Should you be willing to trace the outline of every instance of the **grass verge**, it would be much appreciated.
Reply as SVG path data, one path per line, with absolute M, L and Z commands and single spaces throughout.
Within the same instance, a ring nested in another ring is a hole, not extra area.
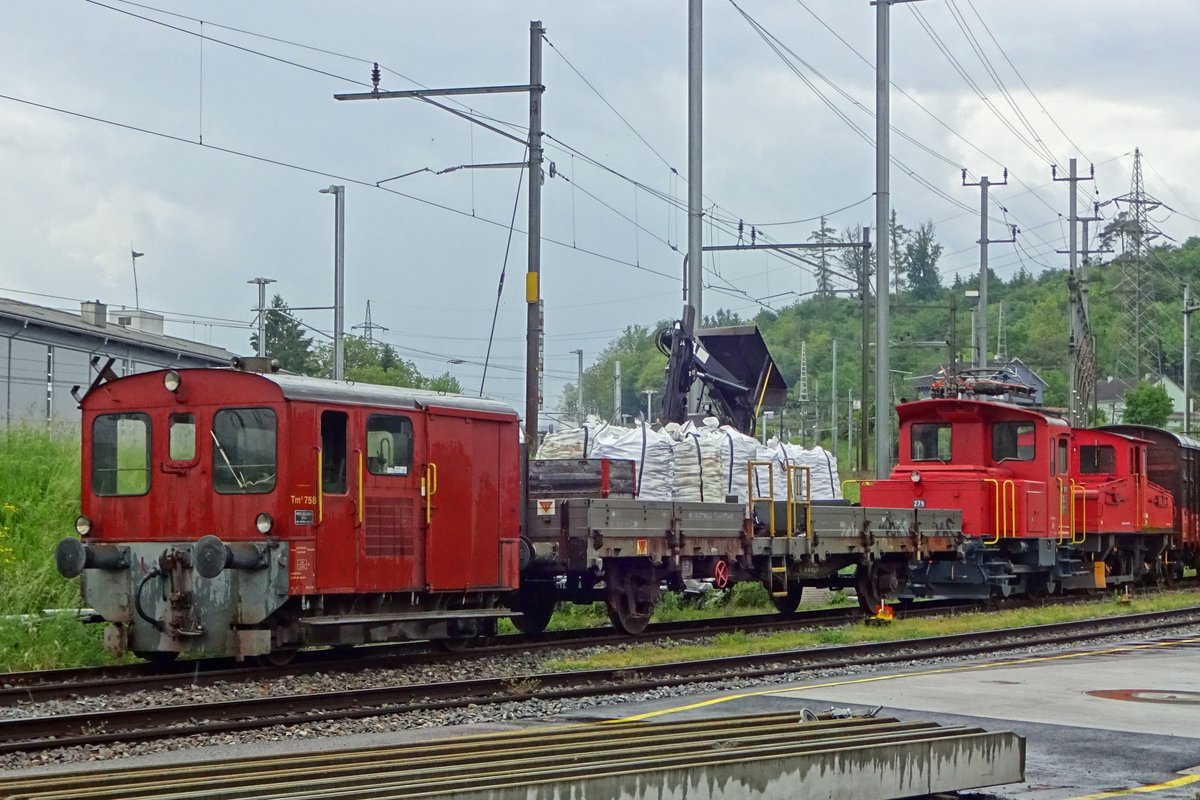
M 78 581 L 63 580 L 54 567 L 53 550 L 58 540 L 73 531 L 73 521 L 79 510 L 79 436 L 75 429 L 14 428 L 0 433 L 0 670 L 7 671 L 103 663 L 111 661 L 102 648 L 100 626 L 83 626 L 72 614 L 45 614 L 45 609 L 76 609 L 80 604 Z
M 762 634 L 739 632 L 718 634 L 711 642 L 702 644 L 665 643 L 636 645 L 620 650 L 582 656 L 547 660 L 543 665 L 545 669 L 555 671 L 637 667 L 682 661 L 771 652 L 825 645 L 902 640 L 1073 621 L 1099 617 L 1111 617 L 1200 605 L 1200 592 L 1162 592 L 1134 598 L 1130 603 L 1121 602 L 1118 596 L 1087 603 L 993 612 L 973 612 L 928 619 L 901 619 L 883 627 L 873 627 L 862 623 L 813 631 L 790 631 Z

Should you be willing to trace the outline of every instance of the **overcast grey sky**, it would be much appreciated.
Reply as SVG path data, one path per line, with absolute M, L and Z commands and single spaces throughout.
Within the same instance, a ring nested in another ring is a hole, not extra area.
M 332 293 L 332 199 L 316 191 L 334 182 L 347 184 L 347 323 L 361 323 L 367 299 L 386 339 L 427 374 L 451 370 L 473 392 L 478 384 L 520 172 L 513 169 L 423 173 L 384 185 L 410 197 L 376 189 L 374 182 L 413 170 L 522 159 L 521 146 L 419 102 L 337 103 L 333 93 L 365 90 L 372 60 L 384 66 L 383 89 L 527 82 L 529 21 L 540 18 L 548 29 L 544 71 L 547 156 L 563 177 L 545 178 L 543 293 L 546 305 L 547 409 L 574 374 L 576 347 L 590 359 L 625 326 L 678 315 L 687 217 L 660 194 L 686 202 L 686 145 L 686 2 L 309 2 L 5 0 L 0 8 L 0 171 L 8 188 L 0 217 L 0 292 L 66 309 L 82 298 L 133 305 L 130 242 L 138 250 L 141 305 L 167 314 L 168 332 L 246 351 L 256 291 L 245 280 L 268 275 L 291 306 L 327 305 Z M 1128 191 L 1135 146 L 1144 151 L 1146 188 L 1180 213 L 1157 212 L 1164 231 L 1179 238 L 1200 232 L 1200 109 L 1195 90 L 1200 3 L 1189 0 L 930 0 L 893 9 L 893 172 L 892 203 L 908 226 L 931 219 L 944 246 L 943 277 L 977 271 L 978 190 L 962 188 L 959 166 L 997 181 L 1007 166 L 1011 183 L 993 192 L 993 237 L 1002 238 L 1004 217 L 1023 228 L 1019 246 L 994 245 L 991 264 L 1000 275 L 1065 265 L 1067 188 L 1050 180 L 1050 162 L 1096 164 L 1096 183 L 1080 189 L 1103 200 Z M 795 67 L 844 116 L 872 137 L 874 10 L 865 0 L 738 0 L 738 5 L 794 56 L 786 65 L 729 0 L 705 0 L 705 195 L 716 208 L 705 242 L 732 243 L 737 219 L 762 228 L 775 241 L 807 239 L 823 212 L 835 228 L 873 223 L 873 145 L 863 139 L 790 68 Z M 706 259 L 706 307 L 756 313 L 760 297 L 812 290 L 812 277 L 788 261 L 758 253 Z M 522 396 L 524 235 L 513 238 L 486 393 L 520 405 Z M 528 114 L 523 95 L 470 99 L 471 107 L 522 129 Z M 988 74 L 970 38 L 995 70 L 1024 120 Z M 328 332 L 332 314 L 313 311 L 304 319 Z M 129 126 L 120 127 L 18 102 L 26 101 Z M 524 192 L 516 224 L 524 230 Z

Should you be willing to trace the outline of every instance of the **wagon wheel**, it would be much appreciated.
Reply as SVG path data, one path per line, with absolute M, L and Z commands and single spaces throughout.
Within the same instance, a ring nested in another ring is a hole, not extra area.
M 625 564 L 611 562 L 606 564 L 606 578 L 607 586 L 604 597 L 610 620 L 617 630 L 630 635 L 639 635 L 645 631 L 659 598 L 659 590 L 652 566 L 648 563 Z
M 528 636 L 535 636 L 544 632 L 552 617 L 557 604 L 551 599 L 534 600 L 514 606 L 513 611 L 519 611 L 520 615 L 511 618 L 513 625 L 522 633 Z
M 639 635 L 644 632 L 650 621 L 652 610 L 639 613 L 634 602 L 627 592 L 620 592 L 610 596 L 605 600 L 610 620 L 616 629 L 628 635 Z
M 800 603 L 804 587 L 801 585 L 789 585 L 786 595 L 772 596 L 772 603 L 781 614 L 788 616 L 795 614 Z
M 861 609 L 871 615 L 875 615 L 883 604 L 883 596 L 879 586 L 879 576 L 876 567 L 859 566 L 857 573 L 856 594 Z
M 283 648 L 274 650 L 268 653 L 257 656 L 256 659 L 261 666 L 268 667 L 283 667 L 288 665 L 293 659 L 300 648 Z

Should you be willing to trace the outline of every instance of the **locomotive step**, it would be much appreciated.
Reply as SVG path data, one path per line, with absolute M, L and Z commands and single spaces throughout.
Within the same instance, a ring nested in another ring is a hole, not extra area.
M 395 622 L 469 618 L 480 619 L 508 617 L 516 616 L 517 612 L 506 609 L 464 609 L 456 610 L 422 611 L 395 613 L 385 613 L 344 616 L 323 616 L 303 618 L 300 624 L 316 627 L 354 624 L 389 623 Z

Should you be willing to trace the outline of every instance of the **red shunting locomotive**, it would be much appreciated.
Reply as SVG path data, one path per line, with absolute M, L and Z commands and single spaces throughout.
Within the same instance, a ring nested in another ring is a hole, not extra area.
M 227 370 L 183 370 L 141 374 L 94 386 L 83 399 L 83 479 L 79 538 L 65 538 L 55 551 L 58 569 L 65 577 L 83 576 L 84 600 L 110 622 L 105 641 L 111 650 L 164 659 L 178 653 L 287 656 L 301 645 L 346 645 L 397 638 L 467 639 L 494 630 L 500 599 L 517 588 L 519 571 L 519 427 L 516 412 L 501 403 L 440 393 Z
M 1135 426 L 1075 430 L 1060 419 L 1010 404 L 951 399 L 932 399 L 899 405 L 899 462 L 888 479 L 862 485 L 863 505 L 962 510 L 962 531 L 968 543 L 962 552 L 935 554 L 910 570 L 910 589 L 914 595 L 983 598 L 1024 594 L 1034 596 L 1070 589 L 1100 589 L 1136 582 L 1168 582 L 1180 576 L 1185 564 L 1200 565 L 1200 518 L 1195 487 L 1200 465 L 1200 443 L 1166 431 Z

